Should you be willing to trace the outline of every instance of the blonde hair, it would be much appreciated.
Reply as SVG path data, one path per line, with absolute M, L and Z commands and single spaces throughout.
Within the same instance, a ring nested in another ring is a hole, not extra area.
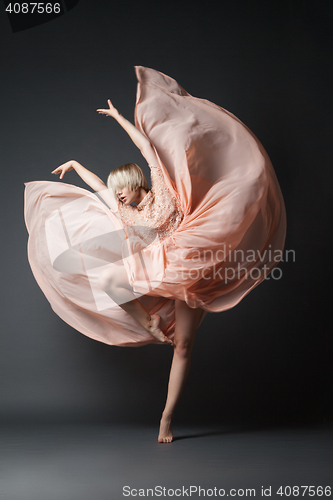
M 147 181 L 145 176 L 143 172 L 139 166 L 133 163 L 128 163 L 114 169 L 109 175 L 107 181 L 107 187 L 112 189 L 115 195 L 119 191 L 125 187 L 129 188 L 130 190 L 134 191 L 138 188 L 142 187 L 147 191 L 149 190 Z

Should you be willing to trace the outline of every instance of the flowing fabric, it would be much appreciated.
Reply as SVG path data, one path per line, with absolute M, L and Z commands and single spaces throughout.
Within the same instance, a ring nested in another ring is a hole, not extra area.
M 147 137 L 155 149 L 157 165 L 164 175 L 165 183 L 179 205 L 184 216 L 176 230 L 162 241 L 152 233 L 150 239 L 133 237 L 118 213 L 114 213 L 93 193 L 64 183 L 43 181 L 27 183 L 25 194 L 25 217 L 29 234 L 28 255 L 33 274 L 55 312 L 72 327 L 91 338 L 108 344 L 136 346 L 158 342 L 105 294 L 98 284 L 99 273 L 109 265 L 124 265 L 135 294 L 150 314 L 160 314 L 162 329 L 169 338 L 173 337 L 175 325 L 174 299 L 184 300 L 192 308 L 201 307 L 204 311 L 217 312 L 232 308 L 254 288 L 265 279 L 282 258 L 286 232 L 286 216 L 283 198 L 270 160 L 262 145 L 250 130 L 232 114 L 209 101 L 192 97 L 172 78 L 149 68 L 136 67 L 138 85 L 135 115 L 136 126 Z

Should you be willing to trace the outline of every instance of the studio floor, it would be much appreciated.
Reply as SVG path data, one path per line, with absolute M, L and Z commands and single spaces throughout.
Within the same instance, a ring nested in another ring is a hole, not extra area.
M 0 498 L 6 500 L 116 500 L 124 498 L 179 498 L 266 497 L 281 499 L 289 497 L 322 498 L 331 496 L 329 487 L 333 488 L 333 426 L 310 426 L 306 427 L 250 429 L 226 427 L 175 428 L 176 440 L 171 444 L 157 444 L 156 428 L 113 425 L 8 425 L 1 428 L 1 453 Z

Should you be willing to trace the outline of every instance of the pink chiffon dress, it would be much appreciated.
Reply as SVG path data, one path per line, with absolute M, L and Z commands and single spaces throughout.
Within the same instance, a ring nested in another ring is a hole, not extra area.
M 236 117 L 224 109 L 206 100 L 192 97 L 173 79 L 152 69 L 136 66 L 138 82 L 135 125 L 149 140 L 151 146 L 142 152 L 150 166 L 152 188 L 138 206 L 126 206 L 118 201 L 118 210 L 112 211 L 95 193 L 61 182 L 40 181 L 27 183 L 25 191 L 25 219 L 29 234 L 28 259 L 36 280 L 55 312 L 68 324 L 88 337 L 111 345 L 138 346 L 158 342 L 100 288 L 98 278 L 101 271 L 110 266 L 124 266 L 134 293 L 149 313 L 161 315 L 161 328 L 169 338 L 173 339 L 175 324 L 175 299 L 181 299 L 191 307 L 210 312 L 220 312 L 234 307 L 255 287 L 265 280 L 281 259 L 286 235 L 286 216 L 284 202 L 276 176 L 266 151 L 251 131 Z

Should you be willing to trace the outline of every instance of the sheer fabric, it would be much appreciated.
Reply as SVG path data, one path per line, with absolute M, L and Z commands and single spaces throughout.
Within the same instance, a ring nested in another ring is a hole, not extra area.
M 138 86 L 135 114 L 136 126 L 146 135 L 153 147 L 153 158 L 146 158 L 151 165 L 152 184 L 156 191 L 148 193 L 141 206 L 113 212 L 93 193 L 64 183 L 40 181 L 26 184 L 25 217 L 29 233 L 28 254 L 31 267 L 37 281 L 56 313 L 69 324 L 85 335 L 108 344 L 137 346 L 156 341 L 101 290 L 98 284 L 98 274 L 109 264 L 124 265 L 135 294 L 149 312 L 161 315 L 163 331 L 172 339 L 175 324 L 174 299 L 184 300 L 191 307 L 213 312 L 223 311 L 233 307 L 266 278 L 282 257 L 286 231 L 286 216 L 282 194 L 268 155 L 254 134 L 232 114 L 209 101 L 192 97 L 172 78 L 149 68 L 136 67 Z M 170 200 L 159 204 L 156 186 L 163 186 L 160 195 Z

